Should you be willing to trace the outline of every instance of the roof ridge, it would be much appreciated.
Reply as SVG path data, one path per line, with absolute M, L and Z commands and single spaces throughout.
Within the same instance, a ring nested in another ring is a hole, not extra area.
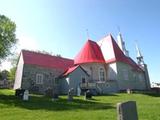
M 25 51 L 28 52 L 35 54 L 37 54 L 45 56 L 54 57 L 62 59 L 70 60 L 74 60 L 72 59 L 63 57 L 49 54 L 45 53 L 41 53 L 40 51 L 35 51 L 23 49 L 22 48 L 21 52 Z
M 110 33 L 106 35 L 102 37 L 100 37 L 102 38 L 97 41 L 97 42 L 107 37 L 112 36 L 112 34 Z

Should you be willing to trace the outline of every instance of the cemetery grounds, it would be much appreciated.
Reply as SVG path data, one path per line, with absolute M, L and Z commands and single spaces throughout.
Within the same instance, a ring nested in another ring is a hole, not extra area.
M 92 99 L 88 100 L 84 100 L 84 96 L 76 97 L 75 96 L 73 102 L 68 102 L 67 100 L 67 96 L 60 96 L 60 99 L 57 101 L 52 101 L 52 99 L 48 97 L 45 97 L 41 95 L 30 95 L 29 100 L 30 101 L 23 101 L 20 99 L 14 96 L 14 91 L 12 90 L 1 89 L 0 92 L 0 120 L 115 120 L 117 119 L 117 115 L 116 104 L 119 102 L 124 102 L 129 100 L 136 101 L 139 120 L 160 120 L 160 95 L 156 94 L 146 93 L 147 94 L 142 93 L 138 93 L 128 94 L 125 93 L 111 94 L 100 96 L 93 96 Z

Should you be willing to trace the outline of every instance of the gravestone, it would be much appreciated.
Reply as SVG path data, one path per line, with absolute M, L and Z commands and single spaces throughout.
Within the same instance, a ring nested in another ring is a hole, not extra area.
M 29 91 L 27 90 L 25 90 L 23 95 L 23 99 L 24 101 L 28 101 L 29 97 Z
M 77 88 L 77 96 L 80 96 L 81 94 L 81 89 L 79 85 Z
M 132 92 L 132 90 L 128 88 L 127 90 L 126 90 L 128 94 L 131 94 Z
M 137 110 L 136 103 L 135 101 L 127 101 L 129 102 L 119 103 L 117 105 L 117 113 L 118 115 L 117 120 L 138 120 Z
M 15 93 L 15 97 L 16 96 L 20 98 L 23 99 L 23 97 L 25 90 L 23 89 L 16 89 Z
M 69 102 L 73 101 L 73 95 L 74 89 L 72 87 L 70 90 L 69 88 L 68 95 L 68 100 Z
M 84 99 L 87 100 L 87 99 L 91 99 L 92 97 L 91 91 L 89 90 L 88 89 L 85 93 Z

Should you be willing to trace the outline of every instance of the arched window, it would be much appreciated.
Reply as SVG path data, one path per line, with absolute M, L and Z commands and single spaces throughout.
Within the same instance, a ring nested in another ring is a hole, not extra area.
M 105 73 L 104 68 L 100 68 L 99 71 L 99 79 L 100 81 L 104 81 L 105 79 Z

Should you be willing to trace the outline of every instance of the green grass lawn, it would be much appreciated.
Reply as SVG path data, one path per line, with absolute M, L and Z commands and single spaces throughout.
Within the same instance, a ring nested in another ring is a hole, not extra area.
M 125 102 L 123 101 L 133 100 L 137 102 L 139 120 L 160 120 L 160 95 L 150 94 L 127 94 L 123 93 L 111 95 L 99 96 L 94 96 L 92 100 L 88 100 L 86 102 L 83 98 L 83 96 L 79 97 L 74 97 L 74 101 L 72 102 L 67 102 L 67 96 L 60 96 L 60 100 L 58 101 L 52 101 L 51 98 L 44 97 L 39 95 L 31 95 L 29 101 L 23 101 L 14 96 L 14 91 L 12 90 L 0 90 L 0 120 L 116 120 L 117 118 L 116 108 L 116 104 L 119 102 Z

